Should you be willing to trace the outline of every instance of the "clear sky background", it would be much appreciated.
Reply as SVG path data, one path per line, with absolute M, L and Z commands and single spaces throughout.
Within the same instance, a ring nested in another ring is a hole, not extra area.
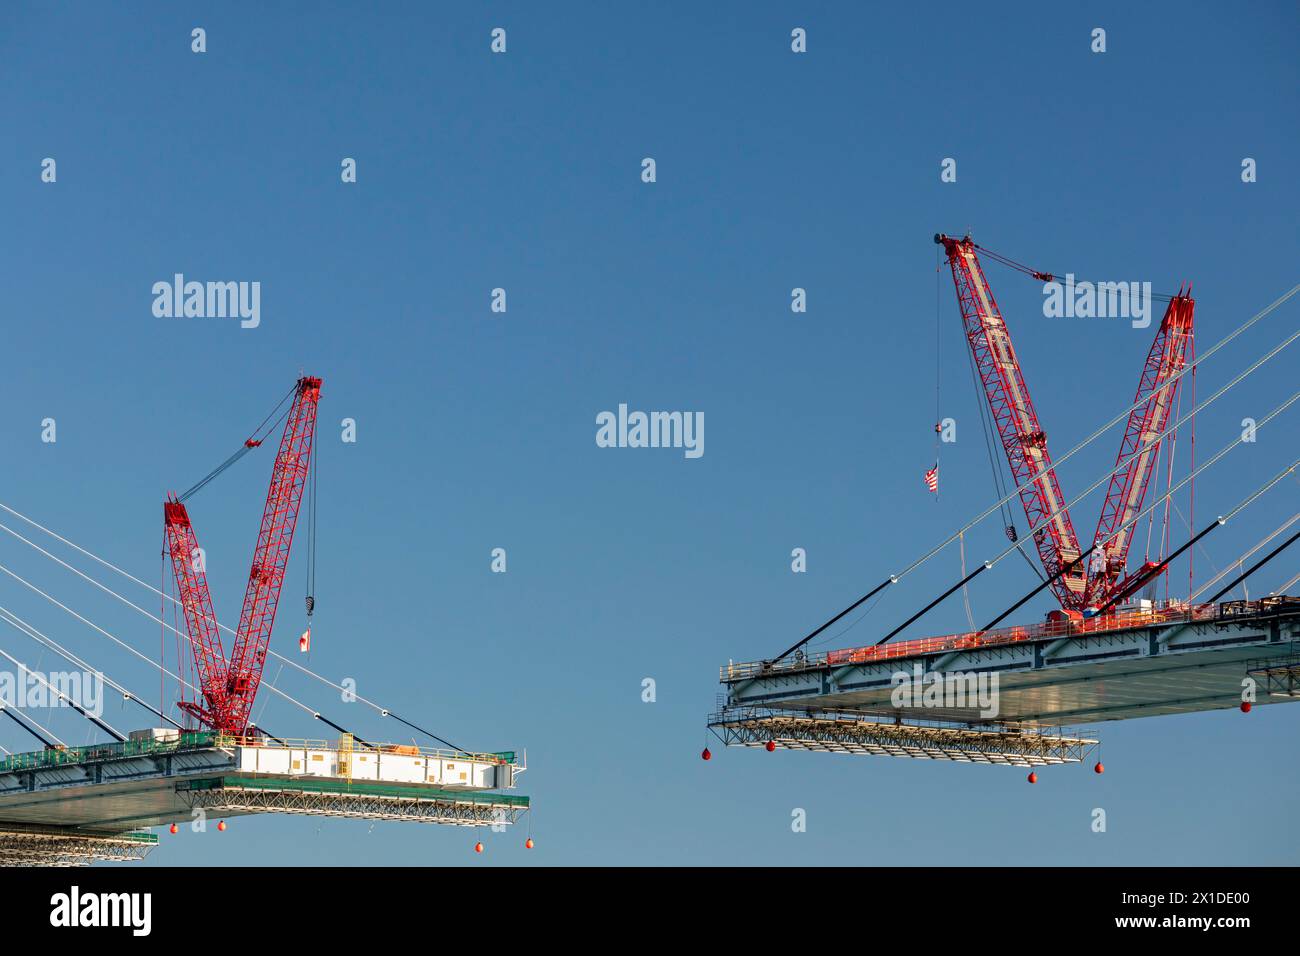
M 949 274 L 937 274 L 933 232 L 960 233 L 1039 268 L 1108 280 L 1146 280 L 1165 293 L 1193 279 L 1202 352 L 1297 281 L 1297 7 L 1292 3 L 1019 4 L 599 3 L 98 4 L 61 2 L 0 7 L 0 253 L 5 279 L 0 415 L 1 499 L 148 580 L 159 580 L 163 493 L 189 486 L 238 446 L 302 370 L 322 376 L 317 607 L 311 667 L 470 749 L 527 749 L 535 851 L 524 851 L 522 830 L 487 835 L 481 858 L 468 830 L 326 820 L 237 818 L 225 834 L 166 836 L 149 864 L 1008 864 L 1237 864 L 1298 862 L 1296 706 L 1103 724 L 1105 777 L 1081 767 L 1047 770 L 1033 789 L 1015 769 L 721 748 L 700 761 L 720 663 L 771 656 L 995 500 Z M 990 264 L 987 268 L 1057 455 L 1129 404 L 1152 336 L 1120 320 L 1043 318 L 1037 282 Z M 263 448 L 191 501 L 219 615 L 236 619 L 271 462 Z M 1230 507 L 1291 460 L 1298 442 L 1294 408 L 1196 483 L 1195 524 Z M 159 628 L 1 534 L 0 560 L 147 654 L 159 654 Z M 151 285 L 179 271 L 191 279 L 261 281 L 261 324 L 153 317 Z M 618 407 L 705 412 L 705 454 L 597 448 L 594 416 Z M 158 674 L 6 578 L 0 602 L 154 701 Z M 1197 456 L 1208 457 L 1295 390 L 1296 355 L 1286 352 L 1198 418 Z M 1300 483 L 1291 479 L 1209 540 L 1194 569 L 1202 581 L 1297 511 Z M 836 644 L 869 644 L 958 577 L 959 555 L 950 550 L 907 579 Z M 1208 361 L 1197 379 L 1202 398 L 1297 327 L 1295 300 Z M 267 677 L 368 739 L 409 740 L 409 732 L 296 673 Z M 976 618 L 993 616 L 1035 581 L 1021 561 L 1005 560 L 970 592 Z M 272 646 L 295 656 L 305 574 L 300 537 Z M 1117 430 L 1060 469 L 1069 496 L 1113 464 Z M 959 441 L 943 451 L 939 500 L 921 482 L 933 458 L 937 376 L 940 414 L 958 419 Z M 267 694 L 263 722 L 281 736 L 321 736 L 322 726 Z M 964 630 L 966 613 L 954 599 L 910 629 L 907 637 Z M 6 628 L 0 647 L 45 670 L 58 665 L 28 639 Z M 968 538 L 971 563 L 1006 546 L 996 518 Z M 1296 571 L 1294 554 L 1261 574 L 1251 593 L 1273 589 Z M 71 744 L 95 739 L 67 712 L 45 715 Z M 125 729 L 149 724 L 147 713 L 111 702 L 105 716 Z M 1074 514 L 1081 536 L 1090 537 L 1100 503 L 1096 494 Z M 31 741 L 6 723 L 0 746 L 29 750 Z M 495 26 L 508 30 L 508 53 L 488 52 Z M 1090 832 L 1092 807 L 1108 810 L 1109 832 Z M 134 599 L 156 610 L 158 597 L 118 579 Z M 808 550 L 808 573 L 790 573 L 793 547 Z M 808 53 L 790 52 L 792 28 L 807 28 Z M 488 310 L 493 287 L 507 289 L 508 313 Z M 807 288 L 808 313 L 791 314 L 793 287 Z M 507 548 L 508 573 L 489 572 L 494 547 Z M 190 52 L 192 27 L 206 28 L 208 53 Z M 40 182 L 42 158 L 57 159 L 58 183 Z M 358 183 L 340 182 L 342 158 L 357 159 Z M 944 157 L 958 160 L 958 182 L 939 182 Z M 339 441 L 342 418 L 357 420 L 357 443 Z M 1107 29 L 1107 53 L 1089 52 L 1095 26 Z M 1242 158 L 1258 161 L 1258 183 L 1241 182 Z M 807 810 L 807 833 L 791 832 L 792 809 Z M 657 183 L 640 181 L 645 156 L 657 160 Z M 44 418 L 57 419 L 57 443 L 40 441 Z M 1052 606 L 1046 596 L 1023 612 L 1033 622 Z M 641 702 L 645 677 L 657 681 L 657 703 Z

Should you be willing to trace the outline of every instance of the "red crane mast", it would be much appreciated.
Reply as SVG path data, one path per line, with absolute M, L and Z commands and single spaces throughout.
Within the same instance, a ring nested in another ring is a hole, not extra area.
M 1080 606 L 1086 591 L 1086 569 L 1077 562 L 1081 552 L 1048 451 L 1045 431 L 1041 428 L 1007 329 L 986 280 L 971 238 L 959 239 L 938 235 L 935 240 L 943 245 L 952 271 L 966 336 L 1016 485 L 1022 486 L 1019 495 L 1031 528 L 1039 528 L 1032 536 L 1048 578 L 1054 578 L 1051 588 L 1063 608 Z M 1055 514 L 1043 528 L 1037 526 Z
M 1116 470 L 1110 480 L 1093 542 L 1103 554 L 1099 569 L 1090 577 L 1086 604 L 1098 607 L 1113 599 L 1126 597 L 1148 580 L 1146 574 L 1156 563 L 1150 561 L 1127 579 L 1123 576 L 1132 540 L 1133 525 L 1123 526 L 1139 513 L 1158 458 L 1163 432 L 1168 425 L 1176 400 L 1180 382 L 1167 383 L 1185 369 L 1187 351 L 1193 340 L 1194 300 L 1180 288 L 1179 295 L 1171 299 L 1150 350 L 1143 371 L 1116 461 Z
M 252 708 L 260 686 L 276 612 L 311 460 L 322 379 L 302 376 L 296 384 L 276 458 L 255 549 L 242 610 L 230 659 L 225 656 L 194 530 L 184 503 L 171 497 L 164 505 L 165 526 L 179 600 L 183 609 L 203 698 L 202 702 L 182 702 L 180 706 L 206 726 L 226 735 L 243 736 L 248 732 Z M 250 438 L 244 445 L 249 449 L 262 443 Z
M 194 659 L 202 701 L 181 701 L 180 707 L 203 724 L 214 727 L 224 699 L 224 687 L 227 665 L 207 582 L 202 554 L 185 505 L 170 497 L 164 504 L 164 526 L 176 584 L 177 599 L 182 609 Z
M 224 716 L 227 724 L 240 735 L 246 728 L 261 680 L 285 572 L 309 469 L 314 438 L 321 379 L 304 377 L 297 384 L 297 392 L 287 420 L 277 455 L 260 527 L 239 624 L 236 633 L 227 683 L 228 708 Z
M 1061 608 L 1075 613 L 1126 597 L 1150 580 L 1159 563 L 1148 562 L 1134 574 L 1124 576 L 1133 528 L 1123 526 L 1139 514 L 1158 457 L 1164 430 L 1168 427 L 1193 334 L 1194 303 L 1189 288 L 1171 299 L 1145 363 L 1093 541 L 1101 555 L 1092 574 L 1080 560 L 1081 550 L 1047 447 L 1047 436 L 1041 427 L 1006 326 L 986 280 L 977 253 L 978 247 L 968 236 L 958 239 L 937 233 L 934 240 L 944 247 L 956 290 L 966 337 L 1013 477 L 1034 538 L 1035 546 Z M 1055 278 L 989 252 L 995 258 L 1044 282 Z

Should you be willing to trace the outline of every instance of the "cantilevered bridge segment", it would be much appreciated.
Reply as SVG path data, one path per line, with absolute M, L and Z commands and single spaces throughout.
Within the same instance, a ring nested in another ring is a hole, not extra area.
M 171 824 L 188 825 L 200 810 L 211 816 L 229 817 L 254 813 L 282 813 L 471 826 L 511 824 L 530 807 L 528 797 L 508 794 L 526 765 L 515 753 L 471 754 L 398 745 L 356 746 L 353 741 L 269 741 L 265 738 L 232 738 L 209 732 L 191 732 L 164 737 L 12 755 L 0 761 L 0 865 L 26 863 L 69 864 L 141 858 L 158 839 L 142 829 Z
M 720 672 L 726 702 L 709 724 L 726 743 L 880 754 L 1025 765 L 1078 761 L 1078 742 L 1091 739 L 1063 728 L 1112 720 L 1235 708 L 1243 704 L 1243 682 L 1250 677 L 1258 688 L 1255 704 L 1300 700 L 1300 597 L 1210 605 L 1145 607 L 1081 621 L 1072 620 L 825 652 L 778 661 L 726 665 Z M 954 686 L 969 693 L 895 695 L 895 690 L 906 683 L 916 688 Z M 995 707 L 976 688 L 995 676 Z M 1008 733 L 1047 735 L 1031 745 L 1006 737 Z

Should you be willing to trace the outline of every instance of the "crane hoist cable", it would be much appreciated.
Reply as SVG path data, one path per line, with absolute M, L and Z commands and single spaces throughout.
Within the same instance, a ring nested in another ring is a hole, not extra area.
M 307 535 L 306 590 L 305 602 L 306 618 L 306 630 L 302 639 L 306 644 L 305 650 L 310 650 L 312 618 L 315 610 L 317 530 L 317 477 L 319 465 L 319 448 L 309 462 L 309 471 L 307 485 L 308 510 L 306 531 Z

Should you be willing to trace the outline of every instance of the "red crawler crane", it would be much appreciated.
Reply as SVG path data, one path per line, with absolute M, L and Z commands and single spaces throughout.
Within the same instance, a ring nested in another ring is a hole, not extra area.
M 185 504 L 172 497 L 164 505 L 165 529 L 180 603 L 191 642 L 202 700 L 181 702 L 180 706 L 204 725 L 222 734 L 246 736 L 252 708 L 259 688 L 302 497 L 309 472 L 321 383 L 321 378 L 303 377 L 297 381 L 273 470 L 241 614 L 230 659 L 225 657 L 202 562 L 197 559 L 198 543 Z M 245 447 L 253 448 L 261 442 L 249 439 Z
M 1150 580 L 1157 564 L 1149 562 L 1132 575 L 1124 575 L 1132 534 L 1121 526 L 1140 512 L 1162 441 L 1157 437 L 1168 425 L 1180 382 L 1171 380 L 1185 369 L 1187 348 L 1192 340 L 1194 301 L 1182 290 L 1169 303 L 1146 362 L 1120 449 L 1116 471 L 1111 478 L 1094 541 L 1103 556 L 1092 573 L 1079 559 L 1082 552 L 1048 453 L 1046 434 L 1041 428 L 1007 329 L 980 265 L 976 245 L 969 236 L 959 239 L 938 234 L 934 240 L 944 247 L 953 277 L 965 332 L 1001 442 L 1021 499 L 1041 561 L 1062 609 L 1076 613 L 1127 597 Z M 1054 277 L 994 256 L 1044 282 Z

